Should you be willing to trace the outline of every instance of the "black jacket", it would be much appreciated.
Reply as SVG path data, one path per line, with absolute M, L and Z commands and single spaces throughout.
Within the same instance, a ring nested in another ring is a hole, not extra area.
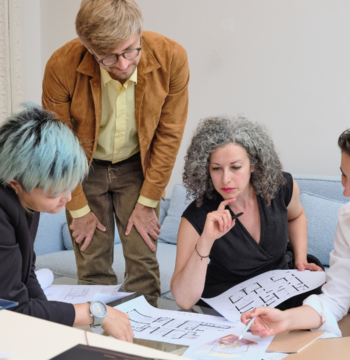
M 53 301 L 48 301 L 38 282 L 34 271 L 35 267 L 34 241 L 37 231 L 40 213 L 35 212 L 31 215 L 27 213 L 21 205 L 15 192 L 9 187 L 0 185 L 0 298 L 15 301 L 20 304 L 10 310 L 67 325 L 73 325 L 75 317 L 75 311 L 73 305 L 65 303 Z

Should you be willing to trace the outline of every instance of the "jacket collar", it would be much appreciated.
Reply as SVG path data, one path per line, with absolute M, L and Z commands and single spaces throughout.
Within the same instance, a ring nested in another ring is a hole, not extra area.
M 156 60 L 144 39 L 142 37 L 142 50 L 141 59 L 138 65 L 138 73 L 141 75 L 148 73 L 152 71 L 161 67 L 157 60 Z
M 98 63 L 92 54 L 86 49 L 86 52 L 84 57 L 77 69 L 77 71 L 88 76 L 92 77 L 99 76 L 100 72 Z
M 138 65 L 138 74 L 142 75 L 150 72 L 161 67 L 157 60 L 156 60 L 144 39 L 142 37 L 142 50 L 141 57 L 140 61 Z M 100 75 L 100 71 L 98 63 L 92 54 L 87 50 L 86 51 L 85 56 L 79 65 L 77 71 L 88 76 L 93 77 Z

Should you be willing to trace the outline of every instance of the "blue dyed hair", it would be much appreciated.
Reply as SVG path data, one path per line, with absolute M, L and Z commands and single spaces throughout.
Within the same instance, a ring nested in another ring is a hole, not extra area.
M 64 192 L 72 191 L 83 179 L 88 171 L 88 163 L 84 152 L 77 138 L 67 125 L 56 119 L 54 114 L 47 111 L 36 104 L 23 104 L 24 110 L 9 117 L 0 127 L 0 182 L 6 184 L 15 179 L 27 192 L 32 192 L 34 188 L 42 188 L 44 193 L 49 190 L 52 195 L 56 196 Z

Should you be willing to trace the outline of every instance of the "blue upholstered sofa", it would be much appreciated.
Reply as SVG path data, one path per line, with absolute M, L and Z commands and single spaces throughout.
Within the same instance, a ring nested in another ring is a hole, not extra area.
M 316 255 L 325 266 L 329 266 L 329 254 L 333 247 L 333 241 L 337 220 L 338 210 L 348 201 L 343 195 L 343 188 L 340 181 L 340 177 L 333 177 L 302 175 L 293 175 L 300 188 L 300 199 L 306 213 L 308 226 L 308 253 Z M 37 257 L 37 269 L 44 268 L 49 268 L 55 273 L 72 277 L 76 277 L 76 267 L 75 260 L 64 211 L 54 215 L 42 213 L 35 245 L 35 249 Z M 174 187 L 171 197 L 167 197 L 164 202 L 162 199 L 160 219 L 162 226 L 157 253 L 160 266 L 161 282 L 161 292 L 163 297 L 171 298 L 170 287 L 170 282 L 175 265 L 177 232 L 182 214 L 188 204 L 185 188 L 178 183 Z M 124 273 L 124 262 L 121 243 L 116 229 L 115 228 L 114 262 L 113 267 L 120 281 L 122 281 Z

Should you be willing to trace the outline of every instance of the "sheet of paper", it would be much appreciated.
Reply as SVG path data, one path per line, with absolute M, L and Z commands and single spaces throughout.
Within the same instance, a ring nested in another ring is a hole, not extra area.
M 54 277 L 53 273 L 50 269 L 45 268 L 35 271 L 35 273 L 37 277 L 37 279 L 42 289 L 44 290 L 48 287 L 53 283 Z
M 0 359 L 6 359 L 12 356 L 13 354 L 14 353 L 10 353 L 6 352 L 8 353 L 2 352 L 0 350 Z
M 112 295 L 104 294 L 100 293 L 96 293 L 94 296 L 93 301 L 101 301 L 107 304 L 114 301 L 128 296 L 135 293 L 121 292 L 116 292 Z
M 319 338 L 319 339 L 323 339 L 334 338 L 341 337 L 337 335 L 332 333 L 326 333 Z
M 270 352 L 297 353 L 302 350 L 306 347 L 325 334 L 325 332 L 319 331 L 307 331 L 297 330 L 289 331 L 287 330 L 276 335 L 273 341 L 268 348 L 269 353 Z
M 273 270 L 260 275 L 239 284 L 235 286 L 218 296 L 213 298 L 208 299 L 202 298 L 207 303 L 226 318 L 231 321 L 239 320 L 242 314 L 247 311 L 252 310 L 256 307 L 263 307 L 267 306 L 274 307 L 293 296 L 301 294 L 316 288 L 324 284 L 326 277 L 326 272 L 319 272 L 291 270 Z
M 258 336 L 255 336 L 247 332 L 240 341 L 238 338 L 241 332 L 236 329 L 230 329 L 232 330 L 222 332 L 221 334 L 217 333 L 211 333 L 207 334 L 194 344 L 187 349 L 183 355 L 186 358 L 200 360 L 216 360 L 226 358 L 238 358 L 246 360 L 260 360 L 265 354 L 267 348 L 272 341 L 273 337 L 262 339 Z
M 348 337 L 335 337 L 337 338 L 325 339 L 321 339 L 317 340 L 312 344 L 300 352 L 296 354 L 290 354 L 285 360 L 330 360 L 348 360 L 350 352 L 350 342 Z
M 221 317 L 178 311 L 158 309 L 150 305 L 143 296 L 142 296 L 115 307 L 124 313 L 128 314 L 133 330 L 135 338 L 166 342 L 169 343 L 189 346 L 195 343 L 205 334 L 213 332 L 219 336 L 224 331 L 231 330 L 240 335 L 246 326 L 239 322 L 232 323 Z
M 262 360 L 281 360 L 288 356 L 290 354 L 280 353 L 265 353 L 262 358 Z
M 82 303 L 96 299 L 103 301 L 102 296 L 107 295 L 108 296 L 103 298 L 112 301 L 125 297 L 130 295 L 131 293 L 122 292 L 118 292 L 121 286 L 121 284 L 117 285 L 52 285 L 45 289 L 44 292 L 49 301 L 60 301 L 73 304 Z

